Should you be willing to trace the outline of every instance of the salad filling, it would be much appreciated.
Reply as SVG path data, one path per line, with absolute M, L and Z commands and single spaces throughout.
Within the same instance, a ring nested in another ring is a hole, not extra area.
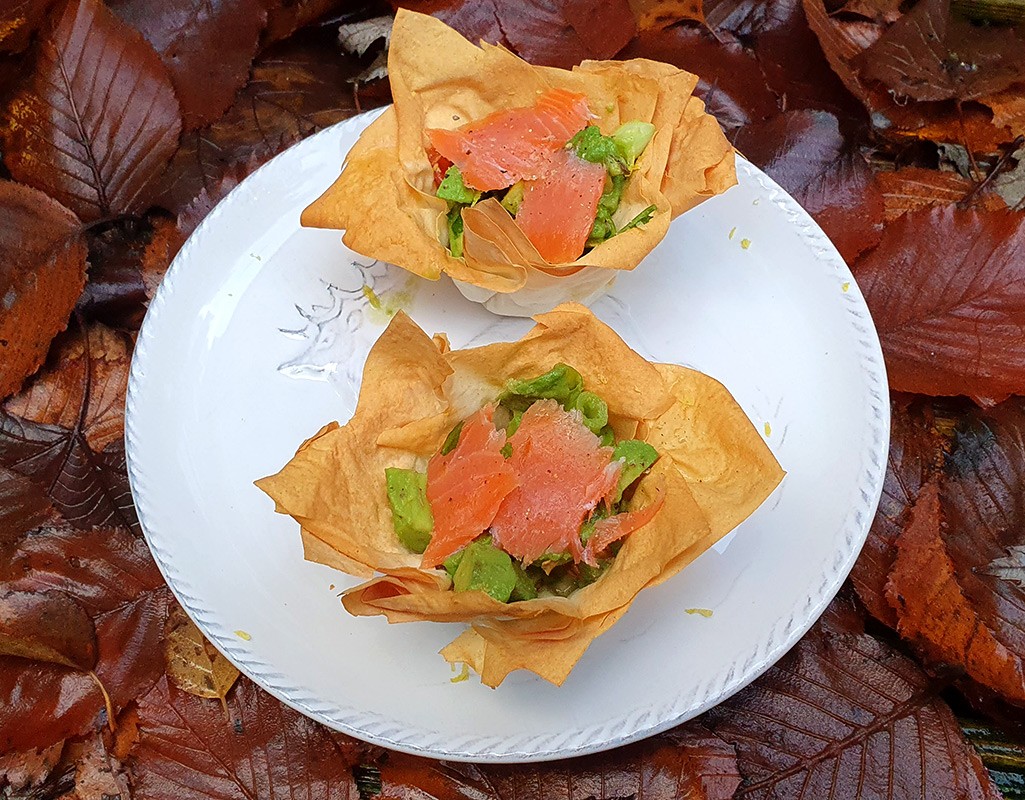
M 649 522 L 663 505 L 661 496 L 640 510 L 631 508 L 632 490 L 660 456 L 650 444 L 634 439 L 618 440 L 609 422 L 605 400 L 585 388 L 579 371 L 560 363 L 548 372 L 530 380 L 511 380 L 497 400 L 455 426 L 424 472 L 411 469 L 386 468 L 386 488 L 396 536 L 409 551 L 423 554 L 421 568 L 444 567 L 456 592 L 479 590 L 504 603 L 550 596 L 565 596 L 595 581 L 611 564 L 625 536 Z
M 533 107 L 506 109 L 455 130 L 428 129 L 428 155 L 434 168 L 436 195 L 448 203 L 447 245 L 452 257 L 463 257 L 463 209 L 494 197 L 515 221 L 543 259 L 552 264 L 572 262 L 591 249 L 625 231 L 650 221 L 657 208 L 652 204 L 621 225 L 614 222 L 627 182 L 656 131 L 652 123 L 636 120 L 624 123 L 610 135 L 603 134 L 588 110 L 585 95 L 556 88 L 543 93 Z

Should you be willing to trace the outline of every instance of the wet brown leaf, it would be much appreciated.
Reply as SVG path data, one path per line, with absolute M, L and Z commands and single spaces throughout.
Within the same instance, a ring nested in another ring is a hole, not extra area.
M 975 187 L 974 183 L 955 173 L 916 167 L 910 167 L 890 172 L 876 173 L 876 180 L 882 193 L 885 220 L 888 224 L 907 212 L 934 206 L 951 205 L 968 199 Z M 984 210 L 998 210 L 1007 206 L 1002 199 L 988 188 L 976 194 L 971 203 Z
M 9 399 L 3 407 L 6 412 L 38 424 L 59 426 L 71 429 L 80 424 L 85 441 L 92 450 L 101 451 L 110 444 L 122 440 L 124 433 L 124 408 L 132 343 L 127 335 L 95 323 L 83 334 L 81 330 L 58 340 L 51 362 L 22 393 Z
M 93 623 L 81 605 L 71 597 L 61 592 L 34 592 L 4 591 L 0 588 L 0 655 L 13 656 L 63 665 L 84 671 L 92 669 L 96 662 L 96 637 Z
M 51 339 L 66 326 L 75 302 L 85 283 L 86 249 L 79 235 L 80 223 L 71 212 L 39 191 L 8 181 L 0 181 L 0 293 L 0 400 L 18 390 L 26 377 L 36 371 L 43 362 Z
M 231 104 L 236 94 L 246 83 L 267 16 L 261 0 L 110 0 L 109 7 L 123 20 L 138 30 L 160 55 L 169 72 L 181 106 L 184 130 L 193 130 L 217 119 Z
M 88 329 L 88 336 L 80 330 L 65 336 L 57 345 L 53 362 L 32 386 L 0 407 L 0 465 L 40 483 L 56 507 L 73 524 L 86 528 L 103 525 L 120 525 L 130 529 L 138 526 L 127 481 L 123 446 L 124 404 L 130 348 L 127 337 L 97 324 Z
M 0 588 L 22 592 L 64 592 L 84 608 L 94 621 L 98 643 L 98 661 L 94 671 L 107 689 L 116 712 L 146 692 L 163 672 L 162 637 L 170 596 L 144 541 L 116 528 L 82 532 L 66 526 L 46 527 L 23 538 L 13 556 L 0 563 Z M 0 750 L 37 748 L 96 729 L 105 723 L 103 696 L 93 679 L 85 674 L 54 665 L 44 665 L 13 658 L 0 658 Z
M 664 31 L 643 31 L 619 54 L 623 58 L 648 58 L 669 63 L 698 75 L 699 81 L 696 93 L 705 102 L 707 111 L 715 116 L 725 130 L 732 131 L 776 114 L 779 109 L 776 97 L 766 84 L 766 78 L 757 60 L 738 43 L 720 42 L 706 32 L 683 26 L 676 26 Z
M 496 44 L 504 44 L 530 63 L 569 68 L 586 59 L 609 59 L 618 54 L 638 30 L 630 0 L 526 0 L 514 4 L 497 0 L 470 2 L 463 0 L 415 0 L 396 4 L 436 16 L 474 42 L 481 39 Z M 670 0 L 673 7 L 701 5 L 695 0 Z
M 5 547 L 11 545 L 24 534 L 50 520 L 54 512 L 52 505 L 39 485 L 0 466 L 0 559 L 6 556 Z
M 179 228 L 180 223 L 173 219 L 161 217 L 155 220 L 153 236 L 144 251 L 141 267 L 141 275 L 147 299 L 151 301 L 154 297 L 162 279 L 178 251 L 186 240 L 187 236 Z M 195 202 L 187 206 L 183 215 L 208 194 L 204 188 Z
M 150 205 L 160 173 L 176 148 L 181 127 L 181 113 L 165 66 L 139 34 L 112 15 L 99 0 L 71 0 L 52 29 L 42 39 L 31 80 L 11 99 L 1 131 L 6 165 L 16 179 L 46 192 L 88 222 L 114 214 L 141 212 Z
M 926 797 L 965 800 L 998 800 L 1000 795 L 978 757 L 962 737 L 955 718 L 927 677 L 912 661 L 868 634 L 851 632 L 830 624 L 829 614 L 796 647 L 752 685 L 701 718 L 720 737 L 735 745 L 743 781 L 736 797 L 781 800 L 831 797 L 837 800 L 871 797 L 892 800 Z
M 154 800 L 236 800 L 258 797 L 299 796 L 330 800 L 334 798 L 354 800 L 359 796 L 350 773 L 350 764 L 342 756 L 327 729 L 287 707 L 242 677 L 228 697 L 229 720 L 218 703 L 183 692 L 164 676 L 139 703 L 138 716 L 140 739 L 128 762 L 135 794 Z
M 706 0 L 705 7 L 708 26 L 717 33 L 719 39 L 728 39 L 729 33 L 739 38 L 758 61 L 763 76 L 759 82 L 775 95 L 778 110 L 810 109 L 827 111 L 842 119 L 860 122 L 864 115 L 864 108 L 848 91 L 830 68 L 815 35 L 808 26 L 800 0 Z M 717 74 L 717 68 L 713 65 L 711 74 Z
M 976 681 L 998 692 L 1012 703 L 1022 704 L 1025 700 L 1025 679 L 1020 655 L 1007 647 L 976 609 L 959 584 L 958 567 L 947 548 L 941 529 L 940 499 L 936 481 L 924 487 L 906 526 L 896 541 L 897 555 L 887 587 L 887 597 L 898 616 L 898 631 L 934 662 L 962 667 Z
M 1018 706 L 1025 705 L 1025 619 L 1022 613 L 1025 570 L 1025 504 L 1025 411 L 1017 398 L 985 413 L 970 415 L 958 428 L 953 451 L 947 461 L 938 500 L 934 492 L 918 501 L 913 519 L 897 541 L 899 556 L 891 575 L 888 596 L 899 617 L 899 631 L 931 660 L 963 670 L 970 678 Z
M 652 30 L 662 30 L 686 20 L 704 23 L 705 19 L 702 0 L 628 0 L 639 31 Z
M 870 170 L 862 157 L 848 147 L 840 132 L 837 118 L 825 112 L 795 111 L 779 115 L 763 123 L 748 126 L 739 131 L 734 143 L 736 147 L 785 189 L 813 216 L 850 264 L 859 254 L 879 242 L 882 234 L 883 200 Z
M 989 107 L 993 113 L 993 125 L 1005 128 L 1013 134 L 1025 133 L 1025 87 L 1018 85 L 996 94 L 980 98 L 980 102 Z
M 153 234 L 153 227 L 149 220 L 130 219 L 89 231 L 89 280 L 76 305 L 76 310 L 85 320 L 100 322 L 109 326 L 137 330 L 141 324 L 147 298 L 142 273 L 142 260 L 145 249 Z
M 704 0 L 704 11 L 708 26 L 714 30 L 730 32 L 740 37 L 757 37 L 768 32 L 787 26 L 795 8 L 800 6 L 799 0 Z
M 903 0 L 849 0 L 843 4 L 841 11 L 856 14 L 878 23 L 891 23 L 900 18 L 901 14 L 900 10 Z
M 382 4 L 374 0 L 359 4 L 360 9 L 354 9 L 352 0 L 262 0 L 267 12 L 267 23 L 262 35 L 261 47 L 287 39 L 302 28 L 329 17 L 332 12 L 354 13 L 358 15 L 364 6 L 376 8 Z
M 50 747 L 70 737 L 80 735 L 101 725 L 100 715 L 104 707 L 104 700 L 97 685 L 87 674 L 55 665 L 27 661 L 12 657 L 0 657 L 0 752 L 19 752 Z
M 64 743 L 58 742 L 50 747 L 22 752 L 11 752 L 0 755 L 0 791 L 5 789 L 16 794 L 42 785 L 61 759 Z
M 969 102 L 959 106 L 953 102 L 900 103 L 882 86 L 863 79 L 855 62 L 867 44 L 862 25 L 852 26 L 827 14 L 822 0 L 801 0 L 808 24 L 818 39 L 830 66 L 846 87 L 868 110 L 874 130 L 878 136 L 895 141 L 924 140 L 962 144 L 977 153 L 993 153 L 1015 136 L 1007 128 L 994 125 L 991 111 L 980 104 Z
M 1025 81 L 1025 44 L 1011 28 L 987 27 L 974 25 L 951 14 L 950 0 L 921 0 L 890 27 L 878 40 L 859 55 L 855 62 L 865 77 L 879 81 L 898 94 L 926 101 L 953 99 L 969 100 L 996 93 L 1019 81 Z
M 908 407 L 896 402 L 891 404 L 891 435 L 887 466 L 880 503 L 863 549 L 851 573 L 851 581 L 861 601 L 872 615 L 892 628 L 897 627 L 897 617 L 886 596 L 887 581 L 897 555 L 896 542 L 925 483 L 938 472 L 942 465 L 945 439 L 936 431 L 929 414 L 918 405 Z
M 226 696 L 239 676 L 239 671 L 211 644 L 204 637 L 197 627 L 182 609 L 176 605 L 169 614 L 165 629 L 164 652 L 167 674 L 178 688 L 199 697 L 220 699 L 224 703 Z
M 72 742 L 67 746 L 64 759 L 66 763 L 73 766 L 74 791 L 60 800 L 130 800 L 131 794 L 127 779 L 120 761 L 108 751 L 101 735 L 92 735 L 80 742 Z
M 891 389 L 937 395 L 966 395 L 989 403 L 1025 389 L 1025 215 L 1008 212 L 982 212 L 962 210 L 947 206 L 908 212 L 887 226 L 879 246 L 855 264 L 854 271 L 880 333 Z
M 56 0 L 12 0 L 0 9 L 0 52 L 21 52 L 28 46 L 32 35 L 44 21 L 48 10 Z
M 690 723 L 665 734 L 602 754 L 541 764 L 508 765 L 460 764 L 434 761 L 393 754 L 381 766 L 384 796 L 401 800 L 417 798 L 461 798 L 477 800 L 525 800 L 542 797 L 566 800 L 615 800 L 632 797 L 654 800 L 681 798 L 692 800 L 729 800 L 741 782 L 734 749 L 699 724 Z
M 223 117 L 211 126 L 185 135 L 162 180 L 158 203 L 175 215 L 195 199 L 202 190 L 213 191 L 223 177 L 239 163 L 261 164 L 288 146 L 325 127 L 355 114 L 356 108 L 352 86 L 345 81 L 358 73 L 360 65 L 357 59 L 339 54 L 337 43 L 330 31 L 315 31 L 302 34 L 267 51 L 254 64 L 252 78 Z

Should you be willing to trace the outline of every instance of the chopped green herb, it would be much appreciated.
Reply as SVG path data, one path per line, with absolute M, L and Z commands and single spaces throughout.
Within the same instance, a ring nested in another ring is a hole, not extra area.
M 501 455 L 505 458 L 510 458 L 513 452 L 511 443 L 507 442 L 500 450 Z
M 368 302 L 373 309 L 380 311 L 383 307 L 380 299 L 371 286 L 364 284 L 362 287 L 362 291 Z
M 463 257 L 463 222 L 461 214 L 462 206 L 454 205 L 447 215 L 449 238 L 449 249 L 452 256 L 458 258 Z
M 599 520 L 609 517 L 609 508 L 603 504 L 598 506 L 587 520 L 586 520 L 581 528 L 580 535 L 582 543 L 586 544 L 594 533 L 596 524 Z
M 618 145 L 611 137 L 604 136 L 597 126 L 589 125 L 580 131 L 571 138 L 568 145 L 578 157 L 589 162 L 604 165 L 610 175 L 621 175 L 629 171 L 629 167 L 625 161 Z
M 604 447 L 612 447 L 615 443 L 615 433 L 610 425 L 605 425 L 598 434 L 600 439 L 600 445 Z
M 446 455 L 456 448 L 458 443 L 464 423 L 465 422 L 461 421 L 455 425 L 446 438 L 441 448 L 440 453 L 442 455 Z
M 480 192 L 469 188 L 464 184 L 461 172 L 457 166 L 453 165 L 449 168 L 436 193 L 438 197 L 453 203 L 464 205 L 473 205 L 480 197 Z
M 510 421 L 506 428 L 506 433 L 507 437 L 511 437 L 519 427 L 522 421 L 523 411 L 518 409 L 513 411 Z
M 594 247 L 618 233 L 613 217 L 620 204 L 627 178 L 623 175 L 616 175 L 607 177 L 604 189 L 598 204 L 595 221 L 587 241 L 587 247 Z
M 514 560 L 512 564 L 516 577 L 516 582 L 510 596 L 510 602 L 522 601 L 526 600 L 535 599 L 538 595 L 537 588 L 533 580 L 521 566 Z
M 658 208 L 654 205 L 650 205 L 638 214 L 619 231 L 621 233 L 628 230 L 650 222 Z

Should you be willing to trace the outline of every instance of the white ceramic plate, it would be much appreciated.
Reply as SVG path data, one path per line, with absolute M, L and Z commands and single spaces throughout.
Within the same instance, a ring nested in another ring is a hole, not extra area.
M 300 229 L 298 212 L 334 180 L 346 152 L 373 115 L 340 124 L 294 146 L 251 176 L 211 213 L 177 256 L 150 308 L 136 346 L 127 404 L 127 448 L 132 489 L 146 537 L 171 588 L 198 626 L 241 670 L 282 701 L 334 728 L 395 749 L 449 759 L 492 761 L 540 760 L 596 752 L 662 731 L 709 708 L 753 680 L 800 639 L 838 590 L 861 548 L 881 491 L 890 429 L 887 386 L 879 343 L 865 303 L 842 259 L 806 212 L 749 162 L 738 160 L 740 185 L 679 218 L 662 244 L 633 273 L 624 273 L 593 310 L 647 358 L 693 366 L 724 382 L 762 433 L 788 474 L 778 491 L 732 535 L 665 585 L 643 592 L 620 623 L 594 643 L 561 688 L 526 673 L 514 673 L 495 691 L 472 679 L 457 683 L 438 650 L 461 631 L 461 625 L 424 624 L 388 625 L 383 618 L 351 618 L 336 597 L 353 579 L 303 559 L 296 522 L 278 514 L 252 481 L 279 469 L 322 423 L 351 416 L 365 354 L 388 320 L 370 306 L 364 286 L 370 286 L 386 305 L 401 304 L 427 332 L 447 331 L 453 347 L 519 337 L 530 321 L 500 318 L 463 298 L 449 281 L 425 282 L 389 265 L 369 263 L 342 248 L 336 232 Z

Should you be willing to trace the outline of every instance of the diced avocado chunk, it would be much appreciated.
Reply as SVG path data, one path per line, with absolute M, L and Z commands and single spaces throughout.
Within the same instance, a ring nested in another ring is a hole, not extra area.
M 570 366 L 560 363 L 547 373 L 530 380 L 510 380 L 501 399 L 504 403 L 517 397 L 532 399 L 555 399 L 566 408 L 571 408 L 583 387 L 583 380 L 579 372 Z M 517 410 L 517 403 L 509 403 L 511 409 Z M 518 409 L 522 411 L 526 407 Z
M 460 549 L 447 558 L 443 562 L 443 566 L 450 578 L 454 579 L 454 577 L 462 560 L 465 549 Z
M 655 131 L 655 126 L 648 122 L 636 120 L 622 124 L 611 136 L 624 160 L 628 169 L 632 169 L 636 160 L 640 156 L 651 140 Z
M 520 181 L 512 185 L 503 197 L 500 203 L 514 218 L 518 212 L 524 197 L 524 184 Z
M 534 599 L 538 596 L 537 588 L 533 580 L 521 566 L 513 559 L 512 565 L 516 575 L 516 582 L 510 596 L 510 602 L 522 601 Z
M 456 204 L 469 205 L 476 203 L 480 196 L 480 192 L 469 188 L 464 184 L 461 172 L 457 166 L 453 165 L 448 169 L 444 178 L 438 187 L 436 195 L 440 198 Z
M 575 400 L 574 407 L 581 412 L 584 425 L 598 436 L 608 421 L 608 410 L 605 401 L 597 395 L 588 391 L 582 391 Z
M 624 464 L 613 499 L 614 503 L 619 502 L 627 488 L 632 484 L 649 468 L 656 462 L 660 454 L 649 444 L 639 440 L 623 440 L 617 444 L 613 451 L 612 461 L 623 459 Z
M 430 542 L 434 523 L 429 503 L 426 497 L 427 475 L 411 469 L 386 468 L 386 488 L 388 500 L 391 507 L 394 529 L 401 543 L 412 552 L 423 553 Z
M 508 602 L 517 583 L 517 576 L 511 557 L 492 543 L 490 537 L 481 537 L 466 547 L 453 577 L 453 589 L 458 592 L 476 590 L 484 592 L 500 602 Z

